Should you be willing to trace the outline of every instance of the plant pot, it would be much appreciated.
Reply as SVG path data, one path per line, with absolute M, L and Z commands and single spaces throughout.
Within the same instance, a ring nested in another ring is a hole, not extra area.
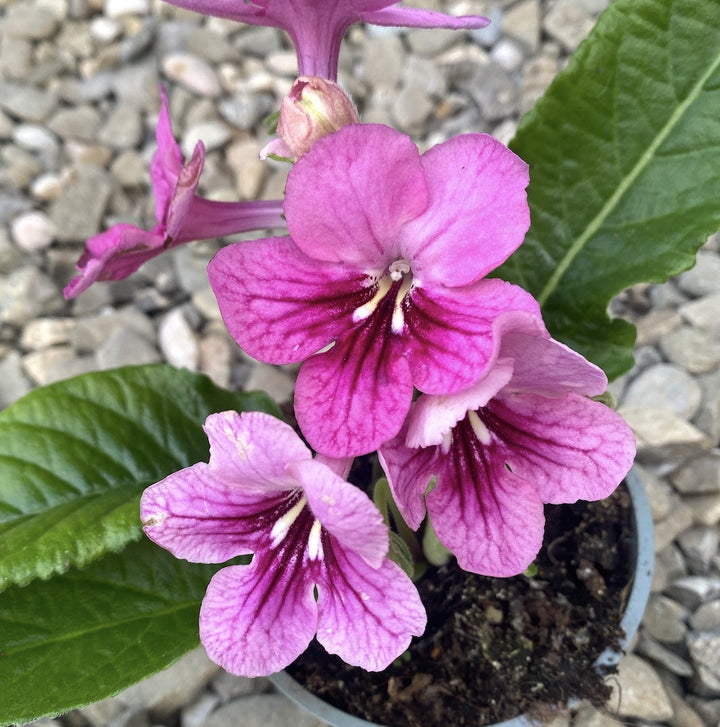
M 638 474 L 633 468 L 624 480 L 631 499 L 631 520 L 633 528 L 631 548 L 634 559 L 634 573 L 625 611 L 619 624 L 624 634 L 619 641 L 619 648 L 607 647 L 594 662 L 598 671 L 617 664 L 640 624 L 650 591 L 654 556 L 653 535 L 653 524 L 648 501 Z M 391 725 L 384 726 L 353 716 L 327 703 L 307 690 L 285 671 L 270 677 L 275 686 L 296 704 L 333 727 L 395 727 Z M 485 727 L 536 727 L 537 723 L 526 716 L 522 715 Z

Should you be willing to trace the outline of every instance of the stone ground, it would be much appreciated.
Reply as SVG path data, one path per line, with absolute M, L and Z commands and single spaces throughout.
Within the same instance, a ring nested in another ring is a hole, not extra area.
M 291 372 L 244 358 L 224 329 L 204 273 L 207 260 L 219 243 L 192 244 L 151 262 L 128 281 L 98 285 L 70 304 L 60 295 L 86 238 L 118 221 L 152 225 L 148 164 L 153 152 L 159 82 L 167 86 L 176 134 L 187 154 L 200 137 L 209 149 L 201 193 L 220 200 L 279 197 L 287 169 L 258 161 L 257 152 L 266 139 L 261 122 L 289 89 L 296 71 L 294 54 L 282 32 L 193 15 L 152 0 L 0 0 L 0 408 L 34 387 L 86 371 L 134 363 L 164 361 L 207 373 L 221 385 L 269 389 L 281 401 L 292 394 Z M 639 461 L 656 521 L 656 572 L 652 595 L 634 651 L 622 661 L 615 697 L 602 713 L 586 706 L 553 721 L 552 727 L 611 727 L 623 724 L 651 727 L 717 727 L 720 723 L 720 451 L 720 238 L 714 237 L 700 252 L 698 266 L 663 285 L 634 287 L 616 302 L 616 311 L 638 323 L 636 367 L 612 387 L 639 440 Z M 453 12 L 485 12 L 494 22 L 487 30 L 470 33 L 408 31 L 353 27 L 342 50 L 340 79 L 353 94 L 366 121 L 387 122 L 413 135 L 423 147 L 464 131 L 488 131 L 508 142 L 521 112 L 528 110 L 591 27 L 608 0 L 468 0 L 446 3 Z M 318 726 L 263 680 L 238 679 L 222 673 L 197 650 L 168 670 L 111 699 L 43 724 L 82 727 L 227 727 Z M 441 0 L 414 3 L 441 8 Z

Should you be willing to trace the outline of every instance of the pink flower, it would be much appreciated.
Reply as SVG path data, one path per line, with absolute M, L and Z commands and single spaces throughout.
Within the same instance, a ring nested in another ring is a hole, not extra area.
M 301 428 L 314 450 L 339 458 L 370 452 L 397 434 L 409 409 L 414 387 L 431 394 L 453 393 L 468 387 L 480 377 L 493 349 L 492 322 L 505 310 L 525 310 L 539 314 L 537 303 L 524 290 L 498 280 L 481 279 L 520 246 L 530 221 L 524 188 L 528 182 L 527 165 L 488 135 L 474 134 L 456 137 L 420 155 L 410 138 L 386 126 L 356 124 L 318 141 L 292 168 L 287 185 L 285 211 L 291 237 L 263 239 L 225 247 L 212 260 L 207 271 L 230 334 L 249 355 L 268 363 L 283 364 L 304 361 L 296 383 L 295 410 Z
M 604 392 L 607 381 L 602 371 L 567 347 L 551 338 L 540 321 L 521 313 L 509 313 L 497 320 L 496 352 L 484 376 L 471 388 L 451 396 L 422 396 L 415 402 L 401 434 L 378 451 L 400 511 L 412 529 L 420 526 L 426 510 L 441 542 L 456 555 L 460 566 L 466 570 L 501 577 L 519 574 L 531 563 L 541 546 L 544 527 L 543 503 L 562 503 L 606 498 L 630 469 L 636 450 L 633 434 L 622 418 L 604 404 L 585 398 Z M 425 495 L 434 475 L 438 480 L 429 494 Z
M 267 414 L 226 412 L 209 416 L 204 427 L 210 442 L 210 460 L 179 471 L 147 489 L 141 499 L 141 516 L 147 536 L 176 556 L 195 562 L 220 563 L 239 555 L 253 553 L 250 565 L 223 567 L 211 580 L 200 611 L 200 638 L 210 657 L 232 674 L 252 677 L 268 675 L 284 668 L 303 652 L 314 635 L 325 648 L 350 663 L 372 671 L 385 668 L 406 649 L 413 634 L 421 635 L 427 619 L 416 588 L 398 565 L 388 559 L 389 535 L 381 515 L 365 494 L 344 480 L 350 461 L 315 458 L 289 426 Z
M 119 224 L 89 239 L 84 252 L 76 265 L 80 273 L 65 287 L 64 294 L 66 299 L 74 298 L 98 281 L 120 280 L 137 271 L 145 262 L 169 249 L 194 240 L 213 238 L 240 232 L 286 226 L 282 216 L 282 201 L 272 201 L 228 203 L 213 201 L 197 196 L 196 191 L 204 163 L 204 146 L 199 141 L 189 162 L 185 163 L 180 149 L 173 137 L 165 92 L 161 89 L 162 101 L 157 130 L 158 147 L 151 164 L 151 176 L 155 199 L 156 224 L 149 232 L 130 224 Z
M 436 12 L 412 8 L 396 7 L 398 0 L 168 0 L 171 4 L 201 13 L 230 19 L 250 24 L 276 27 L 287 31 L 293 41 L 298 57 L 299 75 L 320 76 L 332 80 L 336 79 L 340 45 L 345 31 L 354 23 L 361 21 L 377 25 L 428 28 L 483 28 L 490 22 L 487 18 L 476 16 L 455 17 Z

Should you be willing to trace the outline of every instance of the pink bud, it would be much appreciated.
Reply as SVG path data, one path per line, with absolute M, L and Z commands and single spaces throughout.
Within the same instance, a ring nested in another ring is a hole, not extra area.
M 269 154 L 274 154 L 296 160 L 309 150 L 313 143 L 347 125 L 359 123 L 358 113 L 349 97 L 337 83 L 316 76 L 302 76 L 296 80 L 287 96 L 282 100 L 277 131 L 279 138 L 269 143 L 261 153 L 263 158 Z

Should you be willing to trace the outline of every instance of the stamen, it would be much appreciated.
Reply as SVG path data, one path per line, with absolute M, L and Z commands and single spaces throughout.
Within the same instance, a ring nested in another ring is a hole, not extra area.
M 392 286 L 392 282 L 387 276 L 383 276 L 378 283 L 378 288 L 372 299 L 359 307 L 353 312 L 353 322 L 356 323 L 366 319 L 375 311 L 379 303 L 385 296 Z
M 315 519 L 311 528 L 308 540 L 308 553 L 310 560 L 322 560 L 323 554 L 321 536 L 321 524 L 319 520 Z
M 275 548 L 280 544 L 287 534 L 291 526 L 300 514 L 307 503 L 307 498 L 303 495 L 299 501 L 295 505 L 276 521 L 271 531 L 272 542 L 270 547 Z
M 441 450 L 443 454 L 447 455 L 450 450 L 452 442 L 452 436 L 451 430 L 443 434 L 441 446 Z
M 409 275 L 403 278 L 403 282 L 398 291 L 395 302 L 392 316 L 391 327 L 392 332 L 398 334 L 402 333 L 404 326 L 404 314 L 402 308 L 402 304 L 405 297 L 412 287 L 412 279 Z
M 468 411 L 467 417 L 476 436 L 481 443 L 485 445 L 489 444 L 491 440 L 491 436 L 490 432 L 486 426 L 481 420 L 475 411 Z

